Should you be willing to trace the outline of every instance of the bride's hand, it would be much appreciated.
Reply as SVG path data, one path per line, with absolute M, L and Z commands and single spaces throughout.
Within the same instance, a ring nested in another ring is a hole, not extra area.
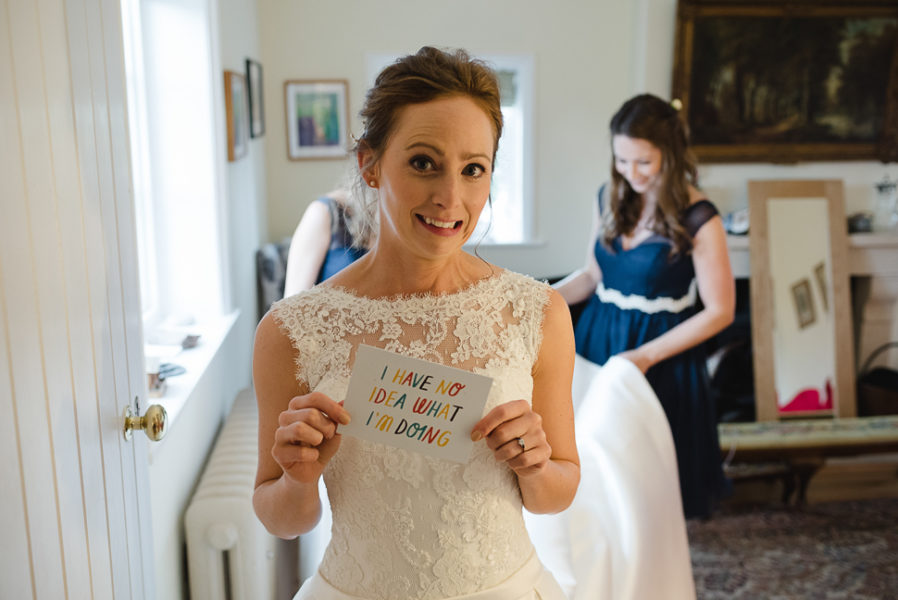
M 487 446 L 492 450 L 497 461 L 505 462 L 520 476 L 524 477 L 542 472 L 551 458 L 552 450 L 548 443 L 542 425 L 542 417 L 531 409 L 529 403 L 524 400 L 516 400 L 495 407 L 474 426 L 470 437 L 475 442 L 485 438 Z
M 337 424 L 348 424 L 350 419 L 348 412 L 339 404 L 321 392 L 312 393 L 292 398 L 287 409 L 280 413 L 271 454 L 289 479 L 307 484 L 316 481 L 323 471 L 326 464 L 336 452 L 340 443 L 341 435 L 336 433 Z

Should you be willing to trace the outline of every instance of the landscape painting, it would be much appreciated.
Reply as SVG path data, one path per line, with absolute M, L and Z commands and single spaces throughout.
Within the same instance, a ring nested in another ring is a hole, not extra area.
M 774 162 L 835 159 L 896 159 L 898 132 L 896 93 L 898 86 L 895 63 L 898 50 L 898 3 L 889 11 L 862 11 L 854 3 L 841 10 L 831 3 L 811 4 L 803 12 L 799 3 L 773 8 L 770 3 L 722 2 L 681 2 L 673 96 L 682 100 L 696 153 L 705 161 L 770 160 Z

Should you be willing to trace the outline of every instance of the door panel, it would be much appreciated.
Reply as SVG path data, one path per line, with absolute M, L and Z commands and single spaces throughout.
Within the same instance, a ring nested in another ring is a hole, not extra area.
M 0 407 L 8 417 L 1 426 L 0 521 L 4 534 L 0 540 L 0 598 L 152 598 L 152 542 L 150 535 L 145 439 L 140 433 L 127 443 L 121 434 L 123 408 L 144 397 L 143 363 L 134 225 L 131 204 L 119 5 L 113 0 L 0 0 L 0 38 L 10 41 L 0 45 L 0 175 L 3 203 L 0 225 Z

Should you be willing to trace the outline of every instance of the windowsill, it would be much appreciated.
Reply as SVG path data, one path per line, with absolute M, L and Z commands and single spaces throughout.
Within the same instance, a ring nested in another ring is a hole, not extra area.
M 162 362 L 172 363 L 185 368 L 185 373 L 167 377 L 165 381 L 165 389 L 162 395 L 158 397 L 147 395 L 147 405 L 158 404 L 164 408 L 167 415 L 166 430 L 170 432 L 182 411 L 189 401 L 199 382 L 221 348 L 225 339 L 239 316 L 239 309 L 227 315 L 184 330 L 184 334 L 196 334 L 200 336 L 195 347 L 187 349 L 171 348 L 162 358 Z M 152 346 L 153 353 L 164 352 L 164 347 Z M 165 443 L 164 436 L 153 448 Z

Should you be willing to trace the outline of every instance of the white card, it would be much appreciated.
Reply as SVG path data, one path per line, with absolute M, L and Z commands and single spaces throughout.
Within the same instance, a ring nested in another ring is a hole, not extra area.
M 359 345 L 344 405 L 352 418 L 351 424 L 339 427 L 339 433 L 461 463 L 467 462 L 473 445 L 470 436 L 473 426 L 481 419 L 493 378 L 436 363 L 407 357 L 375 347 Z

